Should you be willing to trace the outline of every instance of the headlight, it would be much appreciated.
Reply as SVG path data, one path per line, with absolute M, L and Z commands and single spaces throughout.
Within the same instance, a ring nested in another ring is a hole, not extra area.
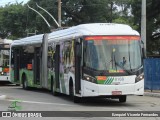
M 97 80 L 93 77 L 90 76 L 86 74 L 84 74 L 83 79 L 90 82 L 95 83 L 97 83 Z
M 138 82 L 142 80 L 143 78 L 144 80 L 144 73 L 140 74 L 140 75 L 136 77 L 135 82 Z

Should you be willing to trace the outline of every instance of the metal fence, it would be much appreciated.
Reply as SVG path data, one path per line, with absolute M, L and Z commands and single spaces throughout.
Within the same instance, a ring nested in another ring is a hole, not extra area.
M 145 82 L 144 80 L 145 85 L 145 89 L 152 90 L 160 90 L 160 58 L 148 58 L 144 60 L 144 72 Z

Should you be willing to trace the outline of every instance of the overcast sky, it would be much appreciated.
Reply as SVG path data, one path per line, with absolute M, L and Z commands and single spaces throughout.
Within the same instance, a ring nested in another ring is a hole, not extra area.
M 16 1 L 19 3 L 21 2 L 26 3 L 30 0 L 1 0 L 0 1 L 0 6 L 5 6 L 3 5 L 10 3 L 8 2 L 12 3 L 16 3 Z

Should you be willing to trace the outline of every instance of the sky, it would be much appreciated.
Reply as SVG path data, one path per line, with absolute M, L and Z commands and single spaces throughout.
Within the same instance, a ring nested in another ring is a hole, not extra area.
M 16 1 L 19 3 L 21 2 L 26 3 L 30 0 L 1 0 L 0 1 L 0 6 L 4 6 L 4 5 L 9 3 L 9 2 L 13 4 L 14 3 L 16 3 Z

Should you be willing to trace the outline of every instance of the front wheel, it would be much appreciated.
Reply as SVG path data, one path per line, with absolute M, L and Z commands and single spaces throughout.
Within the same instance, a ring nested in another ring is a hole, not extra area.
M 78 97 L 74 95 L 74 90 L 73 86 L 70 86 L 69 89 L 70 96 L 74 103 L 80 103 L 81 101 L 82 100 Z
M 119 102 L 123 103 L 126 102 L 127 96 L 125 95 L 119 97 Z

